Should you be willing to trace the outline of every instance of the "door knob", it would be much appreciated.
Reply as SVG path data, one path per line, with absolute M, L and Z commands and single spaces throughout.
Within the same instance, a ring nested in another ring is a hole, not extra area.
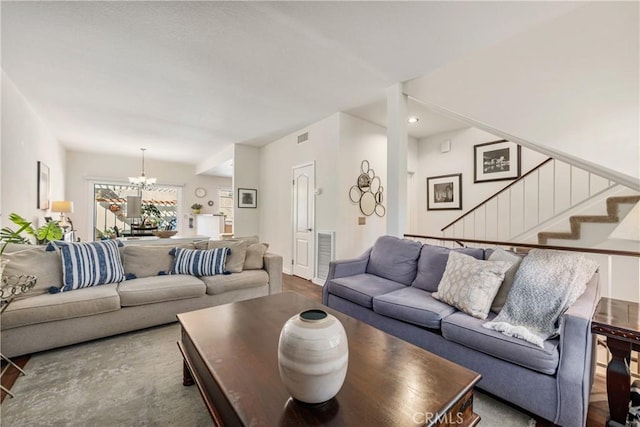
M 306 231 L 311 232 L 312 230 L 312 228 L 307 228 Z

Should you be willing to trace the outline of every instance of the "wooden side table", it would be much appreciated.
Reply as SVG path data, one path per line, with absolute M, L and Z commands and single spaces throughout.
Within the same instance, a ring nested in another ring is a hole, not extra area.
M 607 340 L 607 345 L 612 356 L 607 368 L 606 376 L 608 401 L 610 413 L 610 418 L 607 422 L 607 426 L 612 427 L 625 426 L 627 414 L 629 408 L 631 379 L 629 367 L 631 348 L 640 345 L 640 319 L 639 304 L 631 302 L 607 298 L 602 298 L 599 302 L 592 321 L 592 332 L 605 336 Z

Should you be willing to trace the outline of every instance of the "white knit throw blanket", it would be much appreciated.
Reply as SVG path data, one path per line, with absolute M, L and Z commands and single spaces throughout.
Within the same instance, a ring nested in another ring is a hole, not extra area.
M 516 274 L 513 286 L 509 293 L 503 309 L 493 321 L 485 323 L 483 327 L 501 332 L 506 335 L 522 339 L 543 348 L 545 340 L 557 336 L 559 330 L 558 319 L 576 300 L 586 290 L 586 285 L 598 268 L 596 261 L 585 258 L 582 254 L 561 251 L 532 249 L 523 260 Z

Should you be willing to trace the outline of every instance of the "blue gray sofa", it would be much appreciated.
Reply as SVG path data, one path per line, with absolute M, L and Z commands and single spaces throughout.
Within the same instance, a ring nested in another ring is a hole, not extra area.
M 594 274 L 585 291 L 560 318 L 560 336 L 546 340 L 543 348 L 483 327 L 484 323 L 495 318 L 497 313 L 490 313 L 486 321 L 473 317 L 432 297 L 445 270 L 450 249 L 388 236 L 383 236 L 359 258 L 331 262 L 323 293 L 324 304 L 479 373 L 483 376 L 477 387 L 558 425 L 573 427 L 585 425 L 595 365 L 595 347 L 590 325 L 599 298 L 598 273 Z M 479 248 L 461 248 L 456 250 L 479 259 L 487 259 L 490 251 Z

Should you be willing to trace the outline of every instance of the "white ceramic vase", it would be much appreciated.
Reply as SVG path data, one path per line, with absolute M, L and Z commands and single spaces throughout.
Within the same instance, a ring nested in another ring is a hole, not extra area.
M 323 311 L 314 309 L 301 312 L 288 320 L 282 328 L 279 340 L 278 353 L 279 370 L 282 381 L 293 398 L 301 402 L 309 404 L 321 404 L 327 402 L 337 394 L 343 385 L 348 365 L 348 346 L 347 337 L 343 326 L 334 316 Z

